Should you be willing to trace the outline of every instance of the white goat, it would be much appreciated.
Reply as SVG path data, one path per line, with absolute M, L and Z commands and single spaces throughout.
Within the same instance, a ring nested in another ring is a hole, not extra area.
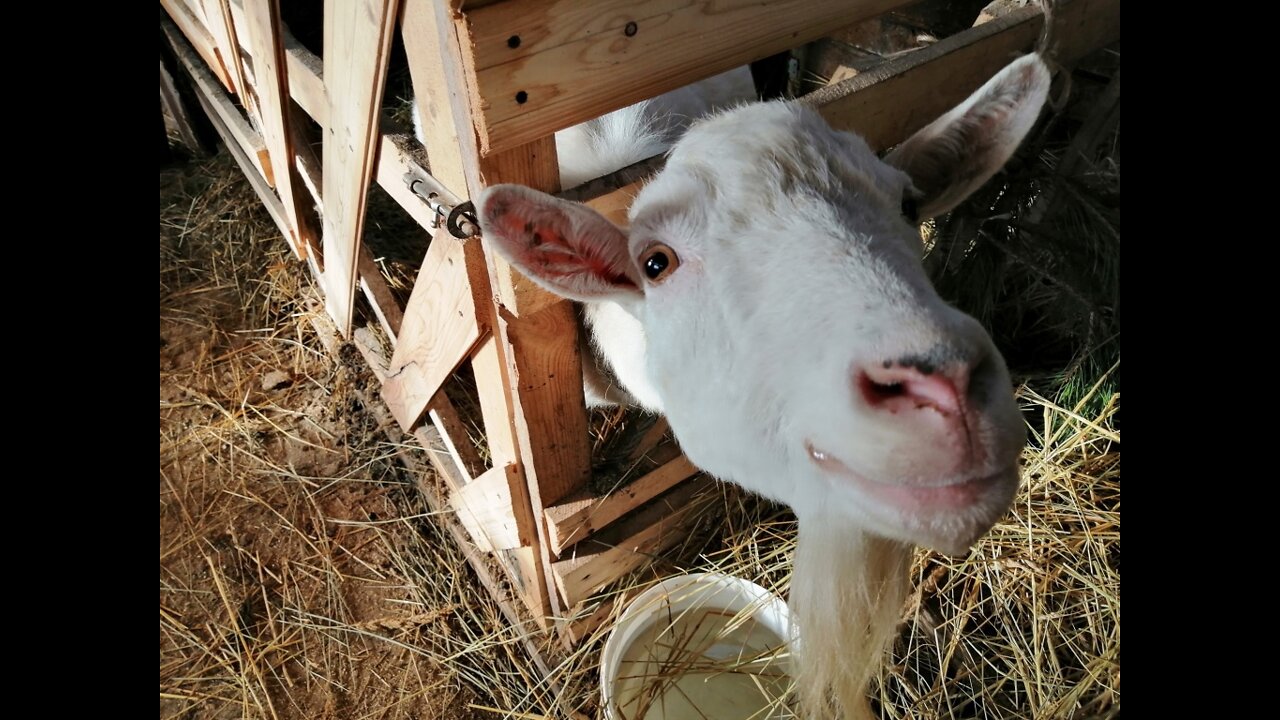
M 588 388 L 597 401 L 627 401 L 666 415 L 684 451 L 702 470 L 794 507 L 800 525 L 790 600 L 801 623 L 800 698 L 813 716 L 870 717 L 866 688 L 900 615 L 912 543 L 961 554 L 1008 509 L 1018 483 L 1018 459 L 1025 437 L 1003 360 L 980 324 L 941 301 L 925 276 L 912 205 L 923 219 L 949 210 L 1000 169 L 1033 124 L 1046 97 L 1050 73 L 1035 54 L 1013 62 L 963 103 L 880 160 L 858 136 L 831 129 L 814 110 L 794 102 L 752 103 L 697 122 L 676 143 L 663 170 L 635 197 L 625 229 L 586 207 L 512 184 L 489 187 L 477 200 L 484 241 L 541 286 L 582 303 L 600 368 L 616 381 L 615 389 Z

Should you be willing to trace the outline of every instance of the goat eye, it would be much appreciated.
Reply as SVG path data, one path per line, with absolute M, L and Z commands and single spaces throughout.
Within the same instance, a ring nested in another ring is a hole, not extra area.
M 651 247 L 642 255 L 641 264 L 647 278 L 656 283 L 662 281 L 679 266 L 679 259 L 674 251 L 666 245 L 659 244 Z
M 913 223 L 918 222 L 918 208 L 915 199 L 909 196 L 903 198 L 901 205 L 902 215 L 908 220 Z

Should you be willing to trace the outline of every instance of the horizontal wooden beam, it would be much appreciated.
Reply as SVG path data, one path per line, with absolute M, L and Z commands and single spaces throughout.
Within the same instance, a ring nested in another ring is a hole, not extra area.
M 327 94 L 323 79 L 323 63 L 320 57 L 314 54 L 299 42 L 286 29 L 283 34 L 290 93 L 294 101 L 321 127 L 327 127 L 329 110 Z
M 625 590 L 608 594 L 603 597 L 594 597 L 579 604 L 569 616 L 561 632 L 565 645 L 569 648 L 576 647 L 594 633 L 607 622 L 614 621 L 634 599 L 658 582 L 680 573 L 680 568 L 670 562 L 659 559 L 644 571 L 645 578 L 627 586 Z
M 587 488 L 581 489 L 558 503 L 545 509 L 549 540 L 554 553 L 558 555 L 567 548 L 587 538 L 629 512 L 696 474 L 699 470 L 673 445 L 668 456 L 663 458 L 659 467 L 630 483 L 600 498 Z
M 877 151 L 892 147 L 954 107 L 1019 55 L 1033 50 L 1043 30 L 1044 17 L 1039 7 L 1028 7 L 961 32 L 923 49 L 908 53 L 842 82 L 807 95 L 803 100 L 816 107 L 833 127 L 858 133 Z M 1051 61 L 1071 63 L 1084 54 L 1119 39 L 1119 0 L 1075 0 L 1057 5 L 1053 18 Z
M 811 41 L 833 30 L 907 4 L 911 0 L 850 0 L 839 4 L 806 0 L 650 0 L 646 2 L 634 0 L 507 0 L 463 13 L 463 57 L 473 95 L 472 106 L 481 110 L 476 126 L 483 154 L 512 149 L 583 121 Z
M 1038 7 L 1028 7 L 962 32 L 922 49 L 883 63 L 852 78 L 808 94 L 800 100 L 816 108 L 835 128 L 861 133 L 875 151 L 889 149 L 957 104 L 1018 55 L 1033 50 L 1043 27 L 1043 15 Z M 1066 64 L 1119 39 L 1119 0 L 1074 0 L 1062 3 L 1054 16 L 1054 28 L 1050 45 L 1053 60 Z M 616 223 L 624 224 L 631 202 L 644 184 L 665 165 L 665 158 L 658 155 L 558 195 L 563 198 L 587 203 Z
M 695 498 L 714 481 L 702 478 L 684 484 L 631 517 L 573 548 L 569 557 L 551 564 L 551 572 L 566 605 L 571 607 L 585 599 L 594 591 L 653 560 L 661 553 L 685 539 L 683 530 L 707 503 Z

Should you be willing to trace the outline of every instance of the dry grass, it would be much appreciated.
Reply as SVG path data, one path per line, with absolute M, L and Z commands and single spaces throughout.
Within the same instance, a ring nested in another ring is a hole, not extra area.
M 348 718 L 487 717 L 470 705 L 513 705 L 519 700 L 502 689 L 529 684 L 527 662 L 517 649 L 491 640 L 492 630 L 504 624 L 493 602 L 478 587 L 457 547 L 438 528 L 385 440 L 358 405 L 355 390 L 373 381 L 354 365 L 330 361 L 301 310 L 312 289 L 235 165 L 224 157 L 161 176 L 160 671 L 161 717 Z M 494 676 L 510 677 L 482 695 Z
M 598 612 L 598 626 L 573 653 L 556 659 L 551 678 L 539 678 L 518 642 L 531 628 L 509 626 L 396 460 L 397 451 L 375 427 L 356 398 L 371 379 L 357 362 L 334 362 L 323 350 L 303 310 L 314 291 L 232 162 L 224 158 L 161 174 L 160 680 L 162 718 L 543 718 L 597 712 L 599 651 L 622 606 L 607 601 L 635 595 L 657 578 L 651 569 L 635 573 L 603 591 L 582 615 Z M 893 656 L 878 682 L 878 707 L 885 718 L 1094 718 L 1119 716 L 1119 496 L 1118 129 L 1087 182 L 1052 177 L 1070 139 L 1048 127 L 1029 161 L 965 213 L 936 228 L 934 269 L 943 291 L 994 326 L 1002 344 L 1048 351 L 1011 352 L 1033 438 L 1025 457 L 1025 481 L 1012 512 L 968 557 L 954 559 L 920 551 L 913 566 L 915 584 Z M 786 597 L 796 525 L 789 511 L 729 487 L 716 485 L 713 511 L 666 558 L 675 569 L 720 571 L 749 579 Z M 601 492 L 640 473 L 617 461 L 647 420 L 634 414 L 598 413 L 592 422 Z M 380 255 L 395 288 L 407 293 L 415 248 Z M 1033 201 L 1050 182 L 1061 189 L 1052 212 L 1033 213 Z M 464 376 L 448 388 L 466 419 L 470 388 Z M 373 231 L 400 238 L 400 220 L 375 220 Z M 992 277 L 978 287 L 959 280 Z

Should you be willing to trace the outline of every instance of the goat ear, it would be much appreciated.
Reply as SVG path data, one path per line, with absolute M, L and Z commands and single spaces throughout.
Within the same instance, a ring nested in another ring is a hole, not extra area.
M 628 239 L 622 230 L 585 205 L 563 200 L 519 185 L 496 185 L 483 190 L 477 204 L 479 220 L 484 239 L 504 258 L 538 284 L 562 297 L 582 301 L 595 301 L 639 294 L 640 274 L 629 256 Z
M 1034 123 L 1047 96 L 1050 83 L 1050 71 L 1038 55 L 1032 54 L 1014 61 L 953 110 L 916 133 L 886 156 L 886 162 L 905 171 L 921 194 L 917 200 L 920 219 L 936 216 L 951 210 L 998 171 L 1010 157 Z

